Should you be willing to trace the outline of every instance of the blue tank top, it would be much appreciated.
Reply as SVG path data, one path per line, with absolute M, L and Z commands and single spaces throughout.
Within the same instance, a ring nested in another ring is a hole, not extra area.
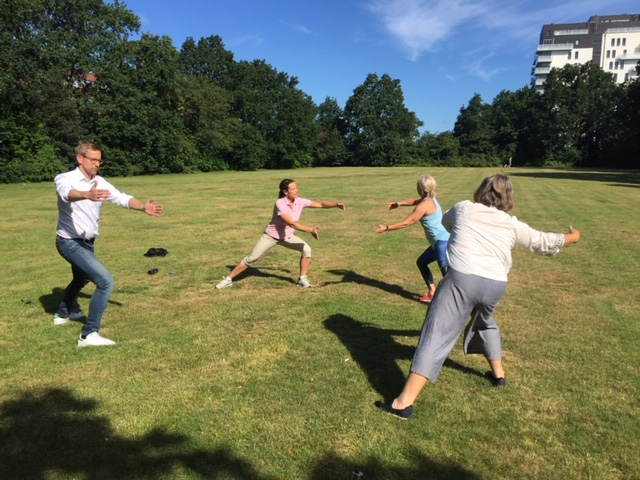
M 424 215 L 420 221 L 423 227 L 427 239 L 432 246 L 435 245 L 436 241 L 448 241 L 450 234 L 442 225 L 442 211 L 440 206 L 435 197 L 424 197 L 423 202 L 429 198 L 434 202 L 436 208 L 435 212 L 429 215 Z

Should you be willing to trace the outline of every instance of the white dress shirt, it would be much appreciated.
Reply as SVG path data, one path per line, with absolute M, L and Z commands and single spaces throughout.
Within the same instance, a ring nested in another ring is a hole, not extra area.
M 96 175 L 89 181 L 77 167 L 76 169 L 56 176 L 55 181 L 59 214 L 57 229 L 57 235 L 67 239 L 75 238 L 91 240 L 98 236 L 98 223 L 102 202 L 97 202 L 87 199 L 71 202 L 68 197 L 71 190 L 88 191 L 96 184 L 98 189 L 106 189 L 111 191 L 107 201 L 126 208 L 132 196 L 125 194 L 121 192 L 99 175 Z

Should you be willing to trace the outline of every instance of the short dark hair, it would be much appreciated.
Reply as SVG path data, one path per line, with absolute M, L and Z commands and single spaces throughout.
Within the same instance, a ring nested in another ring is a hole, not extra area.
M 100 146 L 94 143 L 88 142 L 80 142 L 76 148 L 75 146 L 75 154 L 78 155 L 83 155 L 87 153 L 89 151 L 98 151 L 102 154 L 102 150 Z
M 280 182 L 279 189 L 279 194 L 278 198 L 282 198 L 285 196 L 285 192 L 287 191 L 290 184 L 296 182 L 292 179 L 284 179 Z
M 500 174 L 496 174 L 485 178 L 477 189 L 474 194 L 474 201 L 489 207 L 493 207 L 506 212 L 510 211 L 513 207 L 513 186 L 508 176 Z

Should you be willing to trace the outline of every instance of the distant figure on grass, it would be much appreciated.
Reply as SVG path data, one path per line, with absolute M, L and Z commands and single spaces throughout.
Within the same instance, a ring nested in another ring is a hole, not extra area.
M 216 285 L 217 290 L 232 286 L 235 277 L 244 271 L 270 249 L 277 245 L 301 252 L 300 265 L 300 275 L 297 282 L 298 286 L 305 288 L 312 287 L 307 278 L 311 254 L 311 249 L 305 241 L 293 234 L 295 230 L 310 233 L 317 241 L 319 238 L 318 227 L 308 227 L 301 224 L 299 220 L 303 209 L 308 207 L 313 208 L 338 208 L 345 211 L 346 207 L 344 203 L 339 202 L 315 201 L 298 197 L 298 187 L 293 179 L 285 179 L 280 182 L 279 189 L 279 197 L 274 206 L 272 217 L 263 234 L 248 255 L 230 272 L 228 276 Z
M 579 241 L 581 232 L 569 226 L 569 234 L 539 232 L 505 212 L 512 210 L 513 202 L 512 183 L 507 176 L 498 174 L 485 178 L 474 194 L 474 202 L 467 201 L 459 202 L 443 215 L 443 224 L 451 233 L 448 248 L 449 270 L 440 284 L 425 320 L 407 380 L 401 393 L 391 402 L 376 401 L 378 408 L 404 419 L 411 417 L 415 400 L 428 381 L 435 382 L 443 364 L 461 333 L 467 318 L 472 317 L 465 330 L 464 341 L 464 354 L 479 353 L 485 356 L 491 368 L 485 375 L 495 388 L 506 386 L 502 361 L 501 338 L 499 328 L 492 314 L 507 288 L 507 276 L 512 264 L 511 251 L 515 244 L 544 255 L 556 255 L 562 247 Z
M 419 300 L 424 303 L 431 303 L 436 289 L 433 275 L 428 265 L 437 260 L 443 278 L 448 268 L 446 253 L 449 232 L 442 226 L 442 211 L 435 194 L 436 182 L 432 176 L 425 174 L 419 177 L 417 183 L 417 191 L 420 198 L 388 203 L 386 207 L 390 210 L 403 206 L 415 206 L 414 210 L 401 222 L 390 225 L 379 225 L 375 232 L 378 234 L 389 231 L 403 229 L 420 221 L 423 227 L 425 235 L 430 245 L 417 260 L 417 265 L 429 290 Z
M 71 320 L 79 320 L 83 315 L 71 311 L 81 289 L 90 281 L 96 285 L 96 289 L 91 298 L 87 317 L 78 342 L 78 347 L 112 345 L 116 342 L 103 337 L 98 333 L 102 317 L 107 305 L 114 283 L 112 276 L 94 254 L 94 242 L 98 235 L 98 225 L 101 208 L 104 200 L 129 209 L 141 211 L 157 218 L 162 211 L 162 206 L 154 204 L 154 198 L 144 203 L 129 195 L 122 193 L 97 173 L 102 161 L 102 152 L 100 147 L 92 143 L 80 143 L 75 150 L 78 167 L 71 171 L 57 175 L 55 179 L 59 217 L 57 227 L 56 247 L 61 256 L 71 264 L 73 278 L 65 290 L 63 299 L 53 319 L 55 325 L 62 325 Z

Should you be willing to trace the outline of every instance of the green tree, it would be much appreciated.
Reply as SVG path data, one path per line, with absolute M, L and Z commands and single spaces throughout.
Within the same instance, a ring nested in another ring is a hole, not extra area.
M 314 166 L 340 166 L 347 163 L 347 152 L 344 137 L 345 126 L 344 122 L 343 113 L 335 98 L 328 97 L 317 108 L 316 124 L 317 126 L 318 136 L 314 154 Z
M 405 107 L 403 94 L 399 80 L 392 79 L 387 73 L 379 77 L 375 74 L 369 74 L 364 83 L 356 88 L 352 96 L 347 100 L 344 111 L 346 143 L 350 156 L 350 160 L 353 165 L 385 166 L 400 165 L 408 160 L 411 147 L 419 135 L 418 128 L 424 124 Z
M 246 145 L 244 149 L 254 158 L 259 151 L 264 154 L 261 164 L 248 163 L 255 168 L 294 168 L 310 166 L 312 161 L 312 153 L 316 138 L 314 119 L 316 114 L 316 107 L 310 96 L 297 88 L 298 80 L 274 69 L 261 59 L 251 62 L 241 61 L 234 66 L 227 85 L 233 96 L 231 112 L 243 125 L 241 141 L 246 143 L 252 139 L 263 139 L 256 148 Z M 230 164 L 231 168 L 240 168 L 238 164 Z M 250 127 L 255 130 L 255 134 L 249 132 Z M 247 162 L 241 162 L 245 169 Z
M 617 168 L 623 168 L 636 169 L 640 168 L 640 77 L 637 77 L 623 86 L 619 105 L 615 113 L 615 124 L 617 127 L 614 134 L 609 137 L 605 150 L 605 156 L 606 166 Z M 640 67 L 638 67 L 638 72 L 640 75 Z
M 180 172 L 195 170 L 194 159 L 189 154 L 191 150 L 183 135 L 183 123 L 178 114 L 179 99 L 178 86 L 178 53 L 169 37 L 143 34 L 139 41 L 121 42 L 116 48 L 104 56 L 102 68 L 97 74 L 95 101 L 87 105 L 85 120 L 101 143 L 105 145 L 105 164 L 103 170 L 110 175 L 123 175 Z
M 205 38 L 201 38 L 196 45 L 192 37 L 187 38 L 181 47 L 179 59 L 180 65 L 183 75 L 188 76 L 202 77 L 219 86 L 224 86 L 232 69 L 235 64 L 233 52 L 227 51 L 221 38 L 218 35 Z
M 544 158 L 544 151 L 540 136 L 548 127 L 548 120 L 541 107 L 541 97 L 532 87 L 524 87 L 514 92 L 502 91 L 494 98 L 489 114 L 494 144 L 499 158 L 504 164 L 511 158 L 513 166 L 522 165 L 541 165 Z
M 421 164 L 425 164 L 431 166 L 456 166 L 460 165 L 459 151 L 460 147 L 458 139 L 450 131 L 447 131 L 436 134 L 426 132 L 416 141 L 416 152 Z
M 461 108 L 453 129 L 453 135 L 458 139 L 460 146 L 460 155 L 465 166 L 498 166 L 501 162 L 494 141 L 495 134 L 491 122 L 491 105 L 484 103 L 480 95 L 476 93 L 470 100 L 467 106 Z
M 34 136 L 41 140 L 46 137 L 53 148 L 51 155 L 61 155 L 71 160 L 72 150 L 80 138 L 86 138 L 91 131 L 82 120 L 81 110 L 94 96 L 93 84 L 89 79 L 105 54 L 139 27 L 138 19 L 117 1 L 106 5 L 100 0 L 0 0 L 0 100 L 3 104 L 0 121 L 4 139 L 0 144 L 0 156 L 13 155 L 24 150 L 25 136 Z M 31 155 L 21 160 L 26 162 L 37 161 L 38 155 Z M 42 170 L 35 167 L 32 172 Z
M 601 164 L 605 147 L 619 127 L 615 120 L 617 107 L 620 103 L 621 91 L 611 75 L 592 63 L 580 65 L 567 65 L 560 69 L 552 69 L 546 81 L 542 101 L 547 114 L 551 120 L 551 128 L 547 129 L 544 139 L 547 161 L 576 165 L 588 165 L 593 166 Z

